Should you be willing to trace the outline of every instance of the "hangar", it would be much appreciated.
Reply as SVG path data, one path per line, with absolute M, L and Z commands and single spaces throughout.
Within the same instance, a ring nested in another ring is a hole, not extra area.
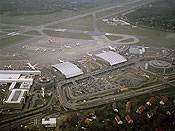
M 69 62 L 64 62 L 66 63 L 55 64 L 57 65 L 53 65 L 51 66 L 58 70 L 63 74 L 64 74 L 66 78 L 69 78 L 83 74 L 83 72 L 75 65 Z
M 119 54 L 115 52 L 110 51 L 108 52 L 107 52 L 95 55 L 95 56 L 99 57 L 109 63 L 111 66 L 122 63 L 127 61 L 124 57 Z

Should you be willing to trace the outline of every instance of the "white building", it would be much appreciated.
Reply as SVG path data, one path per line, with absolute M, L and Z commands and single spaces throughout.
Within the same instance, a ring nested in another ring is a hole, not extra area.
M 83 72 L 75 65 L 69 62 L 63 62 L 65 63 L 55 64 L 57 65 L 52 65 L 55 69 L 59 70 L 63 75 L 65 75 L 66 78 L 69 78 L 77 76 L 83 74 Z
M 42 121 L 42 125 L 44 125 L 46 127 L 56 127 L 56 118 L 47 118 L 49 119 L 43 118 Z
M 127 61 L 124 57 L 119 54 L 115 52 L 109 51 L 110 52 L 100 53 L 102 54 L 98 54 L 95 56 L 99 57 L 111 65 L 111 66 L 119 64 Z
M 5 109 L 22 109 L 22 108 L 25 103 L 25 99 L 28 93 L 28 90 L 24 89 L 14 89 L 10 91 L 8 96 L 7 98 L 3 103 Z

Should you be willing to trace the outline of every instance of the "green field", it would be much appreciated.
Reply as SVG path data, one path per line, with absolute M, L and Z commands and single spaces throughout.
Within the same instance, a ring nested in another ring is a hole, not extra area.
M 17 29 L 10 29 L 6 30 L 8 29 L 3 29 L 2 31 L 10 33 L 12 32 L 16 32 L 20 30 Z
M 7 34 L 5 33 L 4 33 L 0 32 L 0 36 Z
M 97 14 L 97 18 L 101 18 L 109 15 L 112 16 L 114 15 L 115 17 L 117 13 L 118 14 L 119 14 L 123 12 L 132 8 L 134 8 L 145 3 L 149 1 L 154 1 L 152 0 L 142 0 L 144 1 L 140 1 L 132 3 L 126 6 L 121 7 L 117 7 L 112 9 L 97 13 L 96 16 Z
M 17 36 L 12 36 L 7 38 L 1 39 L 0 40 L 0 46 L 4 46 L 15 43 L 16 42 L 20 42 L 18 41 L 24 40 L 30 38 L 30 36 L 16 35 Z
M 118 36 L 105 36 L 112 41 L 118 40 L 124 37 Z
M 41 35 L 38 31 L 32 30 L 27 32 L 23 33 L 25 34 L 34 35 Z
M 141 42 L 136 43 L 136 45 L 145 45 L 155 47 L 175 47 L 175 33 L 165 32 L 151 29 L 147 28 L 140 27 L 132 28 L 127 28 L 123 26 L 112 26 L 108 24 L 103 22 L 100 20 L 99 19 L 97 23 L 98 25 L 98 29 L 103 32 L 116 33 L 120 34 L 135 35 L 139 37 L 140 41 Z
M 0 23 L 12 24 L 23 25 L 29 25 L 33 26 L 45 24 L 50 22 L 55 21 L 66 18 L 77 15 L 81 14 L 79 13 L 81 12 L 77 12 L 68 10 L 64 10 L 62 11 L 50 14 L 44 15 L 40 15 L 24 16 L 12 16 L 0 15 Z
M 1 30 L 5 32 L 12 33 L 10 32 L 15 32 L 20 30 L 20 28 L 14 27 L 2 26 L 0 26 L 0 30 Z
M 96 14 L 96 17 L 99 18 L 109 15 L 113 14 L 114 13 L 118 14 L 116 13 L 118 12 L 126 9 L 126 7 L 116 7 L 118 8 L 114 8 L 106 11 L 100 12 Z
M 26 25 L 35 26 L 44 24 L 55 21 L 63 19 L 74 16 L 90 12 L 98 10 L 112 6 L 129 1 L 131 0 L 127 0 L 125 1 L 115 3 L 117 4 L 112 4 L 104 6 L 97 7 L 79 11 L 67 10 L 63 10 L 59 12 L 49 14 L 41 15 L 33 15 L 29 16 L 31 15 L 25 16 L 26 15 L 20 16 L 9 16 L 6 14 L 0 15 L 0 23 L 13 24 L 22 25 Z
M 89 40 L 92 39 L 89 35 L 81 33 L 76 33 L 68 32 L 64 32 L 56 31 L 58 32 L 55 31 L 43 30 L 43 32 L 50 36 L 55 37 L 67 38 L 80 39 L 85 39 Z
M 15 27 L 2 26 L 0 24 L 0 29 L 20 29 Z
M 119 41 L 125 43 L 129 42 L 133 42 L 135 40 L 132 38 L 130 38 L 125 40 Z
M 88 31 L 92 31 L 94 30 L 93 23 L 93 16 L 91 15 L 84 17 L 74 20 L 68 22 L 60 23 L 62 24 L 57 24 L 52 26 L 48 26 L 48 28 L 57 28 L 66 29 L 79 30 Z

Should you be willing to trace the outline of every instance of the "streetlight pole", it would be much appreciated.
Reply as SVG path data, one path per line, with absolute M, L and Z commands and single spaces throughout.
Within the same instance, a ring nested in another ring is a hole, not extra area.
M 54 82 L 54 90 L 55 88 L 55 80 L 56 76 L 54 74 L 53 78 Z

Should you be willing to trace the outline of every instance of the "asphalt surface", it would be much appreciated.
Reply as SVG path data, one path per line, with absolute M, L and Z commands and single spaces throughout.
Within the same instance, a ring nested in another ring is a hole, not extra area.
M 94 31 L 90 33 L 86 32 L 90 35 L 99 35 L 103 34 L 98 31 L 97 25 L 96 21 L 97 22 L 96 14 L 101 12 L 116 8 L 121 7 L 127 6 L 127 5 L 141 1 L 142 0 L 134 0 L 136 1 L 132 1 L 125 3 L 113 6 L 106 8 L 105 8 L 95 11 L 90 12 L 76 16 L 74 16 L 64 19 L 52 22 L 38 26 L 24 26 L 9 24 L 0 24 L 0 25 L 4 26 L 15 27 L 21 27 L 24 29 L 16 32 L 17 33 L 18 33 L 22 34 L 29 31 L 34 30 L 39 31 L 41 34 L 42 35 L 46 36 L 47 35 L 42 32 L 43 28 L 44 29 L 48 26 L 50 26 L 66 22 L 74 20 L 80 18 L 90 15 L 93 15 L 94 21 L 93 20 L 94 26 Z M 2 35 L 1 37 L 0 35 L 0 39 L 11 37 L 8 35 Z M 75 32 L 75 33 L 78 31 L 71 30 L 67 30 L 67 32 Z M 141 5 L 143 5 L 149 3 L 150 3 L 150 1 L 142 4 Z M 134 8 L 137 7 L 137 6 L 134 6 Z M 83 32 L 83 33 L 87 33 L 85 32 L 87 31 Z M 139 6 L 140 6 L 139 4 L 138 7 Z M 132 6 L 131 8 L 133 8 Z M 120 13 L 119 11 L 118 13 Z
M 68 102 L 67 95 L 65 91 L 65 88 L 60 87 L 58 90 L 58 91 L 60 94 L 62 98 L 62 105 L 67 108 L 74 110 L 86 109 L 101 105 L 108 103 L 110 103 L 116 101 L 130 98 L 141 95 L 146 94 L 152 92 L 158 91 L 170 87 L 170 85 L 165 84 L 167 83 L 161 83 L 163 84 L 159 84 L 148 87 L 143 88 L 132 91 L 128 91 L 128 92 L 115 95 L 112 95 L 101 98 L 93 99 L 94 100 L 89 100 L 87 101 L 82 104 L 72 103 Z M 171 81 L 168 83 L 175 84 L 175 80 Z

